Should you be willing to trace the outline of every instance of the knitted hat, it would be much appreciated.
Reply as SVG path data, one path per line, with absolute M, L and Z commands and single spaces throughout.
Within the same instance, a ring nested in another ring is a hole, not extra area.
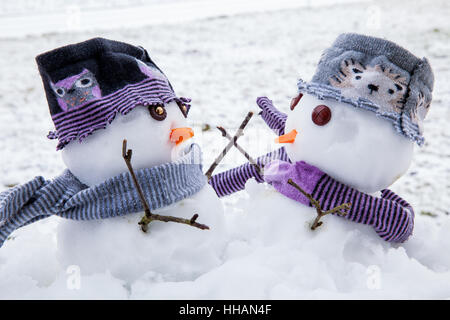
M 96 38 L 83 42 L 62 47 L 42 54 L 35 58 L 41 75 L 53 122 L 57 131 L 48 134 L 49 139 L 59 139 L 57 150 L 61 149 L 70 142 L 77 139 L 81 141 L 96 130 L 104 128 L 113 121 L 117 113 L 126 114 L 137 106 L 142 105 L 149 107 L 150 114 L 157 116 L 153 109 L 164 104 L 176 101 L 184 115 L 188 115 L 190 99 L 177 97 L 169 81 L 163 73 L 151 59 L 145 49 L 120 42 L 100 38 Z
M 432 95 L 434 76 L 427 59 L 419 59 L 408 51 L 392 42 L 383 39 L 356 34 L 342 34 L 335 41 L 332 46 L 323 53 L 311 82 L 307 83 L 300 79 L 298 83 L 299 91 L 315 95 L 321 99 L 334 99 L 361 108 L 375 112 L 379 116 L 392 122 L 397 131 L 420 145 L 424 143 L 422 124 L 430 106 Z

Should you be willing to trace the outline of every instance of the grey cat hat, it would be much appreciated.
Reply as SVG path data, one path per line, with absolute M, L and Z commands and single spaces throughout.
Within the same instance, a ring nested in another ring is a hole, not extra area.
M 396 131 L 421 145 L 424 143 L 422 123 L 429 109 L 432 96 L 434 77 L 430 64 L 426 58 L 420 59 L 405 49 L 392 42 L 379 38 L 349 33 L 339 35 L 332 46 L 324 51 L 311 82 L 307 83 L 300 79 L 298 83 L 299 93 L 305 92 L 314 95 L 320 99 L 332 99 L 374 112 L 380 117 L 392 122 Z

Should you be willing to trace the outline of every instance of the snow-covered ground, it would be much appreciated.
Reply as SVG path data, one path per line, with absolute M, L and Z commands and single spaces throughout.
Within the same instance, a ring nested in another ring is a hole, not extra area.
M 58 262 L 56 232 L 59 219 L 51 218 L 19 230 L 0 250 L 0 298 L 358 298 L 450 298 L 450 196 L 450 133 L 448 129 L 450 94 L 447 83 L 450 79 L 450 20 L 450 6 L 447 1 L 395 1 L 359 2 L 311 7 L 306 1 L 300 6 L 287 5 L 281 10 L 273 10 L 277 2 L 263 1 L 267 6 L 267 12 L 246 5 L 244 9 L 204 15 L 194 12 L 201 19 L 152 24 L 152 12 L 148 13 L 151 26 L 128 24 L 114 13 L 101 12 L 106 24 L 99 29 L 68 31 L 65 22 L 59 30 L 38 35 L 20 35 L 0 38 L 0 191 L 39 175 L 50 178 L 60 173 L 65 167 L 55 150 L 56 144 L 45 137 L 52 124 L 34 59 L 37 54 L 59 46 L 101 36 L 144 46 L 168 76 L 179 95 L 191 97 L 194 103 L 189 117 L 203 148 L 205 167 L 210 164 L 226 142 L 214 129 L 202 132 L 203 125 L 221 125 L 233 131 L 250 109 L 256 111 L 256 96 L 267 95 L 283 111 L 287 111 L 299 77 L 309 81 L 322 51 L 341 33 L 350 31 L 385 37 L 407 48 L 417 55 L 428 57 L 435 73 L 434 99 L 425 124 L 425 147 L 416 148 L 412 166 L 391 188 L 412 204 L 416 212 L 415 234 L 405 245 L 393 246 L 381 242 L 370 229 L 329 216 L 323 228 L 312 233 L 305 226 L 305 218 L 295 214 L 297 204 L 284 201 L 270 188 L 250 183 L 248 191 L 223 199 L 228 237 L 220 253 L 221 260 L 200 275 L 183 268 L 183 277 L 169 277 L 163 272 L 151 270 L 130 283 L 111 273 L 81 274 L 80 289 L 76 284 L 77 267 L 61 268 Z M 253 155 L 259 155 L 275 147 L 271 142 L 274 136 L 256 116 L 250 123 L 240 143 Z M 233 149 L 216 172 L 244 163 L 242 156 Z M 186 3 L 151 1 L 160 10 L 169 5 L 183 13 Z M 0 15 L 0 25 L 8 19 Z M 42 18 L 42 25 L 53 25 Z M 124 265 L 132 260 L 125 256 Z

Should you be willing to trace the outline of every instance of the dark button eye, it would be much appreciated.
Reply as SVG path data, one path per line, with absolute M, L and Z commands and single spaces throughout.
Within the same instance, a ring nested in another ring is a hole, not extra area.
M 304 94 L 300 93 L 298 95 L 291 100 L 290 106 L 290 110 L 294 110 L 295 106 L 296 107 L 303 95 Z
M 162 121 L 167 117 L 167 113 L 163 105 L 153 105 L 148 107 L 149 112 L 152 117 L 153 118 L 158 121 Z
M 316 125 L 321 126 L 325 125 L 330 121 L 332 113 L 330 109 L 330 108 L 325 105 L 319 105 L 314 108 L 314 109 L 312 113 L 312 120 Z
M 178 105 L 180 110 L 185 118 L 187 118 L 188 112 L 189 112 L 189 108 L 184 104 L 180 102 L 177 102 Z

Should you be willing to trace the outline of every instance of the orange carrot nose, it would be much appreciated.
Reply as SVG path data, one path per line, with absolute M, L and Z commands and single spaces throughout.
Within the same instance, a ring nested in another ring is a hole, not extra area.
M 180 128 L 176 128 L 171 130 L 170 137 L 170 141 L 177 143 L 175 144 L 177 145 L 193 137 L 194 135 L 193 129 L 189 127 L 184 127 Z
M 294 142 L 296 138 L 297 133 L 298 132 L 294 129 L 289 132 L 289 133 L 282 135 L 275 139 L 275 142 L 278 143 L 292 143 Z

